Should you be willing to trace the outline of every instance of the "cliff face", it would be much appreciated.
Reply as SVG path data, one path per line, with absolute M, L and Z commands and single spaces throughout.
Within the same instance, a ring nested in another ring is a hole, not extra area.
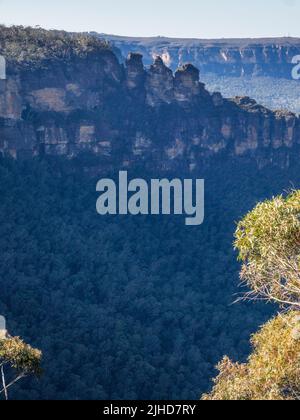
M 121 50 L 125 57 L 130 52 L 138 52 L 143 54 L 145 64 L 149 66 L 156 55 L 160 55 L 166 64 L 175 71 L 179 67 L 188 62 L 193 63 L 202 73 L 212 73 L 217 75 L 230 76 L 265 76 L 280 77 L 291 79 L 291 74 L 293 66 L 292 61 L 293 57 L 300 54 L 300 39 L 296 38 L 290 38 L 225 40 L 204 40 L 161 38 L 131 38 L 105 35 L 101 35 Z
M 175 74 L 158 57 L 149 70 L 145 70 L 141 54 L 130 54 L 125 65 L 121 65 L 113 52 L 107 49 L 96 50 L 91 49 L 82 56 L 70 54 L 67 58 L 45 58 L 37 65 L 27 65 L 7 59 L 7 80 L 0 80 L 0 154 L 21 158 L 40 155 L 52 155 L 72 158 L 85 153 L 96 156 L 98 168 L 125 168 L 142 164 L 152 169 L 173 170 L 180 168 L 191 171 L 196 170 L 213 157 L 224 156 L 231 158 L 247 157 L 255 159 L 260 166 L 271 163 L 287 166 L 292 158 L 298 159 L 300 139 L 300 120 L 292 113 L 272 112 L 260 106 L 248 97 L 226 100 L 218 93 L 210 94 L 199 80 L 199 72 L 193 65 L 186 65 L 177 70 Z

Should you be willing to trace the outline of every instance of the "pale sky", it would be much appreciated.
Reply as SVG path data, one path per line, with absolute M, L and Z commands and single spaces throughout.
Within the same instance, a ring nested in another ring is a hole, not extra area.
M 6 0 L 0 0 L 0 23 L 36 26 L 38 25 L 45 28 L 62 29 L 70 31 L 94 31 L 111 34 L 135 36 L 163 36 L 197 38 L 250 37 L 294 36 L 300 38 L 300 0 L 150 0 Z

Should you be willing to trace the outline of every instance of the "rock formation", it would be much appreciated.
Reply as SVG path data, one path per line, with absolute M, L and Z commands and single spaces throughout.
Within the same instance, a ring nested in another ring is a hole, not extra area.
M 80 54 L 69 52 L 67 56 L 45 57 L 30 64 L 7 57 L 7 80 L 0 80 L 0 154 L 19 158 L 48 155 L 61 156 L 71 159 L 84 153 L 96 157 L 98 167 L 103 169 L 125 167 L 143 164 L 152 169 L 169 170 L 183 169 L 193 171 L 210 162 L 211 158 L 218 157 L 255 159 L 260 166 L 272 163 L 287 167 L 292 159 L 299 160 L 300 130 L 299 117 L 289 112 L 273 112 L 259 105 L 249 98 L 224 99 L 219 93 L 209 93 L 199 79 L 199 70 L 190 64 L 182 66 L 173 74 L 160 57 L 156 57 L 154 63 L 148 70 L 144 69 L 141 54 L 130 54 L 124 65 L 119 62 L 114 52 L 106 48 L 91 48 Z

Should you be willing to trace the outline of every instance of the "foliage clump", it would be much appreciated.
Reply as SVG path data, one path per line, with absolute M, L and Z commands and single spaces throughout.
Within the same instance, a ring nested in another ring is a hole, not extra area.
M 239 223 L 237 228 L 235 245 L 239 252 L 239 258 L 243 263 L 241 277 L 251 289 L 251 297 L 276 302 L 285 307 L 300 309 L 300 191 L 295 191 L 286 197 L 280 196 L 260 204 Z
M 3 394 L 6 400 L 8 400 L 8 390 L 14 385 L 22 379 L 30 375 L 40 376 L 41 372 L 41 366 L 42 352 L 33 348 L 18 337 L 11 337 L 7 334 L 6 338 L 0 340 L 0 371 L 2 384 L 2 388 L 0 388 L 0 398 Z
M 0 362 L 4 364 L 8 363 L 11 367 L 26 374 L 30 374 L 39 375 L 41 372 L 41 367 L 40 369 L 42 353 L 38 350 L 33 348 L 29 345 L 25 343 L 19 337 L 7 338 L 9 339 L 0 340 Z
M 203 400 L 300 400 L 300 318 L 298 312 L 292 311 L 284 315 L 279 315 L 264 326 L 261 331 L 254 335 L 251 340 L 254 348 L 253 352 L 248 359 L 248 363 L 240 364 L 231 362 L 227 357 L 218 365 L 219 375 L 215 380 L 215 385 L 211 394 L 203 396 Z
M 22 66 L 30 66 L 39 65 L 45 60 L 53 59 L 66 60 L 77 56 L 84 57 L 93 52 L 97 53 L 110 48 L 108 41 L 99 39 L 86 33 L 69 33 L 64 31 L 52 30 L 45 30 L 38 27 L 33 28 L 31 27 L 15 26 L 7 27 L 0 24 L 0 54 L 4 56 L 8 62 L 14 63 L 15 65 L 22 64 Z
M 234 363 L 226 356 L 218 366 L 219 374 L 215 381 L 215 385 L 210 395 L 204 395 L 203 400 L 300 400 L 300 241 L 300 191 L 294 191 L 286 197 L 280 196 L 268 201 L 258 204 L 238 225 L 235 236 L 235 245 L 239 252 L 239 258 L 243 263 L 241 278 L 251 290 L 246 296 L 255 299 L 260 299 L 278 303 L 281 309 L 286 309 L 285 315 L 280 314 L 264 326 L 252 339 L 254 350 L 245 364 Z

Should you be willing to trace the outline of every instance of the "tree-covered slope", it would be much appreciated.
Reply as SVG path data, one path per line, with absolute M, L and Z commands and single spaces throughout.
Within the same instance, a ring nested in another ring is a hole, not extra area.
M 249 336 L 272 314 L 272 307 L 243 304 L 232 305 L 238 291 L 238 267 L 232 245 L 235 222 L 259 200 L 269 197 L 292 184 L 299 185 L 300 178 L 297 169 L 287 172 L 275 169 L 258 172 L 255 166 L 237 166 L 233 163 L 216 163 L 212 168 L 198 175 L 206 179 L 206 218 L 202 227 L 188 228 L 178 217 L 101 217 L 96 214 L 95 205 L 97 197 L 95 190 L 96 180 L 85 176 L 78 166 L 74 174 L 67 162 L 50 163 L 37 161 L 17 162 L 4 160 L 0 167 L 0 288 L 0 313 L 6 316 L 10 333 L 22 337 L 44 353 L 44 376 L 38 381 L 26 381 L 12 391 L 13 398 L 73 399 L 130 398 L 149 399 L 196 399 L 209 388 L 215 365 L 226 354 L 236 360 L 244 360 L 249 350 Z

